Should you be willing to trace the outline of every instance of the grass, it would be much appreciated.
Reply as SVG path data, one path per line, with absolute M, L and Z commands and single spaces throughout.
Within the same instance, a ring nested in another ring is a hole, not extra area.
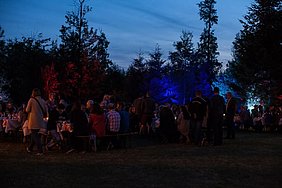
M 142 187 L 208 187 L 206 188 L 215 187 L 219 188 L 232 187 L 239 187 L 262 188 L 267 187 L 276 188 L 281 187 L 282 183 L 282 134 L 256 133 L 249 133 L 239 132 L 235 140 L 224 140 L 224 146 L 215 146 L 198 147 L 191 145 L 173 144 L 159 145 L 150 140 L 136 136 L 133 140 L 131 148 L 118 150 L 104 151 L 82 154 L 78 153 L 64 154 L 57 151 L 50 152 L 43 156 L 35 156 L 27 153 L 23 144 L 10 141 L 1 140 L 0 147 L 0 174 L 1 187 L 61 187 Z

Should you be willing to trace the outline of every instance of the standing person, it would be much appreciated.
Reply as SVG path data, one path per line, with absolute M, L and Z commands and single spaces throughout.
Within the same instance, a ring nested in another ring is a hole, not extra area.
M 133 106 L 135 110 L 136 117 L 138 122 L 138 126 L 140 126 L 142 114 L 142 103 L 144 98 L 143 95 L 139 94 L 141 95 L 133 101 Z
M 141 106 L 142 111 L 141 122 L 140 133 L 145 134 L 149 134 L 150 132 L 152 120 L 154 116 L 155 107 L 155 103 L 153 99 L 150 96 L 148 91 L 146 95 L 147 96 L 143 99 L 142 104 L 142 108 Z
M 195 96 L 190 103 L 188 107 L 188 111 L 190 112 L 191 116 L 190 124 L 191 134 L 191 140 L 194 144 L 199 145 L 201 144 L 202 138 L 202 124 L 206 114 L 207 110 L 207 103 L 202 97 L 202 93 L 199 89 L 195 92 Z
M 40 136 L 39 131 L 41 128 L 45 128 L 46 123 L 43 118 L 43 114 L 47 112 L 48 111 L 47 106 L 45 102 L 41 97 L 41 93 L 39 89 L 35 88 L 32 92 L 31 98 L 29 100 L 26 109 L 27 114 L 28 112 L 28 127 L 31 131 L 31 142 L 27 149 L 28 152 L 32 152 L 34 144 L 36 144 L 38 153 L 35 155 L 43 155 L 43 150 Z
M 129 124 L 130 124 L 129 113 L 125 108 L 125 106 L 123 102 L 118 102 L 117 105 L 116 111 L 117 109 L 117 111 L 120 115 L 121 120 L 120 121 L 120 127 L 119 131 L 120 133 L 124 133 L 129 132 L 130 129 Z
M 107 134 L 112 135 L 117 135 L 120 129 L 120 123 L 121 119 L 120 115 L 115 109 L 115 105 L 113 103 L 109 103 L 108 106 L 108 110 L 109 110 L 106 115 L 106 128 Z M 117 138 L 114 136 L 110 138 L 108 147 L 116 147 L 118 144 Z
M 128 110 L 125 107 L 124 102 L 117 102 L 117 109 L 116 109 L 117 111 L 120 115 L 120 127 L 119 132 L 122 133 L 128 133 L 130 130 L 130 123 L 129 114 Z M 122 136 L 120 137 L 119 138 L 120 145 L 122 148 L 126 148 L 127 138 L 126 136 Z
M 94 103 L 90 113 L 89 121 L 90 129 L 90 130 L 93 135 L 94 133 L 97 138 L 101 138 L 105 135 L 106 129 L 106 118 L 105 114 L 103 110 L 98 103 Z
M 222 142 L 223 136 L 223 116 L 225 112 L 225 102 L 224 98 L 220 95 L 219 94 L 219 88 L 217 87 L 215 87 L 213 93 L 215 94 L 211 97 L 210 101 L 209 110 L 209 123 L 208 127 L 209 137 L 215 146 L 218 145 L 222 145 L 223 141 Z
M 67 153 L 69 153 L 73 151 L 73 149 L 75 148 L 76 149 L 83 152 L 86 152 L 87 148 L 88 147 L 86 142 L 83 140 L 77 138 L 77 136 L 88 136 L 89 134 L 88 120 L 86 114 L 85 116 L 85 112 L 81 109 L 81 102 L 78 100 L 74 102 L 72 108 L 70 112 L 70 122 L 73 128 L 73 133 L 71 136 L 71 141 L 74 141 L 70 144 L 74 147 L 70 149 Z
M 175 142 L 178 135 L 177 134 L 177 128 L 176 124 L 175 117 L 172 110 L 171 111 L 170 104 L 168 103 L 166 103 L 161 109 L 159 114 L 160 118 L 160 132 L 162 139 L 162 143 L 164 143 L 171 142 L 169 143 Z
M 183 143 L 190 143 L 189 133 L 190 125 L 190 115 L 186 107 L 187 106 L 180 106 L 180 112 L 177 118 L 177 124 L 178 130 L 180 133 L 180 142 Z
M 139 123 L 140 119 L 139 120 L 137 113 L 136 115 L 136 110 L 134 106 L 132 105 L 129 109 L 129 128 L 131 132 L 135 132 L 138 131 L 139 127 Z
M 48 100 L 46 102 L 47 108 L 48 106 L 49 113 L 54 110 L 56 109 L 57 105 L 56 96 L 55 98 L 55 93 L 50 93 L 49 96 Z
M 229 138 L 235 139 L 235 128 L 234 117 L 237 110 L 237 103 L 235 98 L 233 97 L 231 92 L 227 92 L 226 96 L 227 100 L 226 107 L 226 114 L 225 118 L 227 129 L 227 134 L 226 139 L 231 139 Z
M 100 139 L 105 135 L 106 131 L 106 117 L 104 111 L 100 106 L 98 103 L 94 103 L 93 106 L 93 107 L 90 112 L 89 118 L 90 134 L 91 149 L 94 151 L 97 151 L 97 145 L 96 143 L 97 139 Z M 98 145 L 99 147 L 99 142 Z
M 85 108 L 86 112 L 86 113 L 89 118 L 89 116 L 93 108 L 94 102 L 93 100 L 88 100 L 86 103 L 86 107 L 85 105 L 86 109 Z

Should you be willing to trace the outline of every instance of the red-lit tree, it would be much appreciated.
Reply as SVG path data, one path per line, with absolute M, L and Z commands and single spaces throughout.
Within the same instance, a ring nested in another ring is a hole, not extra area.
M 58 74 L 56 74 L 58 83 L 57 85 L 59 94 L 69 99 L 78 98 L 85 100 L 89 98 L 95 98 L 100 97 L 104 94 L 101 88 L 101 84 L 104 80 L 107 69 L 113 64 L 109 59 L 109 54 L 106 52 L 109 44 L 104 34 L 101 30 L 99 34 L 93 27 L 89 28 L 88 23 L 85 17 L 92 9 L 88 6 L 84 5 L 85 0 L 79 0 L 78 12 L 68 12 L 66 16 L 66 25 L 62 25 L 60 32 L 61 43 L 57 49 L 55 49 L 56 58 L 55 69 Z M 45 80 L 45 89 L 49 92 L 51 89 L 48 84 L 48 80 Z
M 51 63 L 51 65 L 48 65 L 43 68 L 42 68 L 41 72 L 42 78 L 44 82 L 43 84 L 44 84 L 43 90 L 46 96 L 47 96 L 51 93 L 58 93 L 59 84 L 58 79 L 58 73 L 55 69 L 54 63 Z

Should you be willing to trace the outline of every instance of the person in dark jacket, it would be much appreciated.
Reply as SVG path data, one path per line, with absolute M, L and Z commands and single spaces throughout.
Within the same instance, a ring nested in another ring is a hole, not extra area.
M 150 134 L 151 127 L 153 116 L 154 118 L 155 102 L 150 96 L 149 93 L 147 93 L 145 98 L 143 99 L 141 108 L 142 110 L 141 120 L 140 133 L 143 134 Z
M 202 92 L 199 90 L 197 90 L 195 94 L 195 96 L 190 103 L 188 107 L 188 111 L 190 112 L 191 116 L 190 125 L 191 139 L 192 143 L 197 144 L 195 145 L 200 145 L 202 140 L 202 124 L 205 117 L 207 113 L 207 102 L 202 97 Z
M 78 139 L 77 135 L 78 136 L 88 136 L 89 134 L 89 129 L 87 115 L 81 108 L 81 102 L 79 101 L 75 101 L 72 107 L 70 114 L 70 122 L 73 128 L 72 138 L 71 139 L 73 144 L 71 145 L 75 148 L 71 148 L 73 149 L 82 150 L 83 151 L 87 150 L 87 146 L 83 139 Z
M 214 89 L 214 95 L 211 97 L 209 105 L 209 122 L 208 129 L 210 134 L 208 134 L 213 145 L 222 145 L 223 141 L 222 142 L 223 136 L 223 116 L 225 113 L 225 102 L 224 98 L 220 95 L 219 94 L 219 89 L 220 88 L 216 87 Z
M 161 109 L 159 114 L 160 118 L 160 133 L 162 137 L 162 141 L 163 143 L 170 142 L 174 142 L 177 140 L 178 136 L 177 131 L 177 127 L 175 117 L 171 109 L 169 104 L 165 104 Z

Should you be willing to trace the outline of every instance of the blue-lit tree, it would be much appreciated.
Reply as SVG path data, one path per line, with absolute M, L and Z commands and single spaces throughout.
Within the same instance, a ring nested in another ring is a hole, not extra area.
M 161 85 L 161 81 L 164 76 L 163 68 L 166 61 L 162 58 L 162 55 L 161 50 L 158 44 L 157 44 L 153 52 L 149 53 L 149 57 L 146 61 L 145 66 L 146 67 L 144 77 L 144 87 L 145 91 L 150 91 L 150 95 L 158 100 L 159 93 L 163 93 L 159 90 L 162 90 L 163 86 Z
M 180 37 L 180 40 L 173 43 L 175 50 L 169 53 L 169 58 L 170 62 L 168 65 L 169 69 L 170 69 L 169 73 L 170 79 L 172 79 L 175 86 L 176 92 L 178 95 L 178 103 L 181 104 L 187 103 L 190 99 L 192 95 L 195 79 L 194 70 L 194 66 L 193 61 L 194 63 L 195 53 L 193 43 L 192 41 L 193 37 L 192 33 L 184 31 L 182 31 L 182 33 Z

